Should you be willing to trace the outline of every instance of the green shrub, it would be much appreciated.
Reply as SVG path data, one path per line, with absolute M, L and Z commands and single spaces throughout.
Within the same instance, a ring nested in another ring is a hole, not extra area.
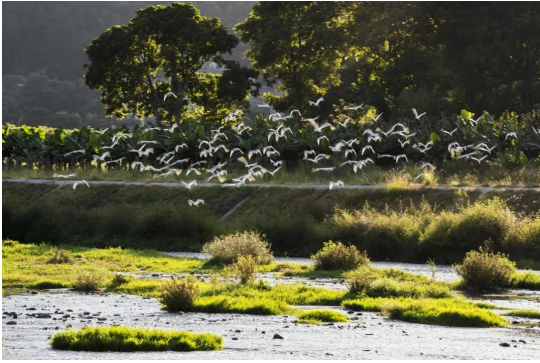
M 467 252 L 478 248 L 488 239 L 493 241 L 493 249 L 501 251 L 505 238 L 515 225 L 517 221 L 515 213 L 511 211 L 501 199 L 495 198 L 494 199 L 475 203 L 462 208 L 456 212 L 444 211 L 437 215 L 426 228 L 420 239 L 420 246 L 426 256 L 436 257 L 443 262 L 450 262 L 458 260 Z
M 530 271 L 526 271 L 524 272 L 516 272 L 513 276 L 517 288 L 529 289 L 536 290 L 540 290 L 540 275 Z
M 254 258 L 251 254 L 246 256 L 241 256 L 233 263 L 232 267 L 235 274 L 240 280 L 241 284 L 246 284 L 253 283 L 255 279 L 256 275 L 258 271 L 258 258 Z
M 361 294 L 366 292 L 377 277 L 373 270 L 368 266 L 361 266 L 356 269 L 349 272 L 346 276 L 346 282 L 349 287 L 350 292 L 354 294 Z
M 513 276 L 516 270 L 515 264 L 508 259 L 507 255 L 490 251 L 489 247 L 484 248 L 480 247 L 478 251 L 471 251 L 467 253 L 462 264 L 456 265 L 454 267 L 456 271 L 462 278 L 464 283 L 467 287 L 479 290 L 485 290 L 512 286 L 515 282 Z
M 118 274 L 115 274 L 111 282 L 114 285 L 121 285 L 126 284 L 133 280 L 131 277 L 126 275 L 120 274 L 116 273 Z
M 84 292 L 90 293 L 99 291 L 103 287 L 104 281 L 104 272 L 97 270 L 93 270 L 91 271 L 82 271 L 77 275 L 76 280 L 74 286 L 74 290 Z
M 227 296 L 204 296 L 196 300 L 193 310 L 198 312 L 213 313 L 233 313 L 259 315 L 282 315 L 290 313 L 292 310 L 285 302 L 266 297 L 249 298 L 244 296 L 237 296 L 233 297 Z
M 59 249 L 61 248 L 54 247 L 52 250 L 53 255 L 47 262 L 47 264 L 59 264 L 72 263 L 72 261 L 70 257 L 64 249 Z
M 238 257 L 250 255 L 255 258 L 258 258 L 259 264 L 267 264 L 273 262 L 273 256 L 268 243 L 258 233 L 251 231 L 246 231 L 241 233 L 228 234 L 223 236 L 215 237 L 214 240 L 204 245 L 202 252 L 205 253 L 209 253 L 214 261 L 226 264 L 232 264 Z
M 313 255 L 311 257 L 315 264 L 315 268 L 319 270 L 350 270 L 362 265 L 367 265 L 370 261 L 366 253 L 362 253 L 354 246 L 346 246 L 340 242 L 335 243 L 331 241 L 325 243 L 323 248 Z
M 113 327 L 85 327 L 78 331 L 69 330 L 65 332 L 61 332 L 54 335 L 51 340 L 52 348 L 62 350 L 89 351 L 115 351 L 122 352 L 145 351 L 161 351 L 170 350 L 174 351 L 219 350 L 223 349 L 223 338 L 212 334 L 207 334 L 193 333 L 185 331 L 175 331 L 155 330 L 115 326 Z
M 344 314 L 338 312 L 327 310 L 310 310 L 297 314 L 298 323 L 307 323 L 312 324 L 315 322 L 351 322 Z
M 366 295 L 372 297 L 399 297 L 422 298 L 447 298 L 452 296 L 452 294 L 449 287 L 442 283 L 436 282 L 421 283 L 417 282 L 399 282 L 384 278 L 383 279 L 379 279 L 369 286 L 366 291 Z
M 195 277 L 190 276 L 183 280 L 175 279 L 165 282 L 162 287 L 160 298 L 160 300 L 166 310 L 171 312 L 186 311 L 192 310 L 195 301 L 200 295 L 200 291 Z

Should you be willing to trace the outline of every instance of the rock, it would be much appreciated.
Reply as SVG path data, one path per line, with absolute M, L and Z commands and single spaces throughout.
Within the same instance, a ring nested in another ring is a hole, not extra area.
M 51 315 L 47 313 L 36 313 L 35 315 L 34 313 L 34 317 L 39 318 L 51 318 Z
M 8 325 L 15 325 L 18 323 L 15 321 L 9 321 L 5 324 Z
M 279 334 L 275 333 L 277 334 L 274 334 L 273 339 L 285 339 L 284 337 Z
M 90 315 L 90 312 L 83 312 L 83 315 Z
M 233 337 L 232 340 L 238 340 L 238 337 Z
M 73 310 L 71 309 L 69 309 L 65 311 L 69 312 L 73 312 Z
M 310 280 L 316 280 L 316 277 L 309 277 Z
M 263 334 L 265 334 L 265 331 L 260 332 Z
M 333 356 L 333 354 L 329 353 L 324 354 L 327 356 Z
M 31 291 L 31 294 L 37 294 L 39 293 L 35 291 Z
M 68 318 L 72 316 L 70 314 L 66 314 L 61 317 L 63 318 Z
M 154 273 L 150 276 L 155 277 L 160 277 L 161 275 L 157 273 Z
M 510 347 L 510 344 L 505 342 L 503 343 L 498 344 L 502 347 Z
M 33 311 L 38 310 L 36 308 L 32 307 L 25 309 L 29 311 Z
M 346 312 L 349 314 L 354 314 L 354 311 L 351 310 L 351 311 Z
M 519 342 L 526 344 L 526 341 L 523 340 L 519 340 Z
M 113 316 L 118 317 L 122 316 L 119 314 L 114 314 Z
M 100 317 L 96 320 L 101 321 L 105 321 L 108 319 L 104 317 Z
M 237 333 L 241 333 L 243 331 L 239 330 L 236 330 L 233 332 Z

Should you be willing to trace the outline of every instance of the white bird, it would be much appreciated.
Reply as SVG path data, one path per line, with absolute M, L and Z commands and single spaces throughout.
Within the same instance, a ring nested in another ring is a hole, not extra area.
M 250 168 L 258 165 L 258 163 L 257 162 L 250 164 L 248 162 L 245 158 L 246 157 L 242 156 L 238 158 L 237 161 L 244 163 L 246 168 Z
M 205 201 L 202 199 L 198 199 L 195 201 L 194 201 L 190 199 L 191 200 L 188 200 L 189 207 L 190 206 L 194 206 L 198 207 L 200 205 L 198 204 L 202 204 L 205 205 Z
M 348 123 L 350 122 L 350 118 L 347 118 L 346 121 L 345 121 L 342 123 L 338 121 L 337 122 L 339 125 L 345 128 L 347 128 Z
M 172 92 L 167 92 L 164 97 L 164 101 L 166 101 L 167 98 L 172 95 L 175 98 L 179 98 Z
M 361 150 L 361 154 L 364 155 L 365 151 L 370 150 L 371 150 L 372 153 L 375 153 L 374 148 L 373 150 L 372 146 L 369 145 L 364 147 Z
M 275 175 L 281 168 L 281 166 L 280 166 L 273 171 L 269 171 L 267 172 L 273 176 L 275 176 Z
M 309 101 L 309 105 L 312 106 L 320 107 L 318 106 L 321 104 L 319 103 L 324 101 L 324 99 L 325 98 L 321 97 L 315 102 Z
M 196 169 L 193 167 L 189 167 L 186 172 L 186 175 L 188 175 L 192 172 L 195 172 L 195 174 L 200 175 L 201 175 L 201 172 L 197 169 Z
M 328 172 L 332 171 L 336 168 L 334 167 L 328 167 L 326 168 L 312 168 L 311 172 L 320 172 L 318 171 Z
M 244 153 L 241 149 L 237 148 L 233 148 L 230 152 L 230 156 L 228 157 L 232 157 L 235 153 L 239 152 L 240 154 L 244 154 Z
M 368 116 L 371 117 L 375 123 L 376 122 L 380 119 L 379 118 L 384 114 L 382 113 L 378 115 L 379 116 L 374 117 L 371 115 Z
M 100 131 L 94 131 L 98 134 L 100 134 L 103 135 L 108 129 L 109 131 L 109 128 L 105 128 L 107 129 L 104 129 Z
M 300 118 L 301 116 L 301 114 L 299 110 L 296 109 L 291 111 L 289 116 L 290 116 L 291 119 L 293 117 L 293 113 L 297 113 Z
M 328 140 L 326 141 L 329 142 L 329 141 L 328 137 L 323 135 L 324 136 L 319 136 L 321 137 L 317 138 L 317 145 L 320 145 L 320 141 L 324 139 Z
M 100 156 L 96 155 L 92 155 L 92 156 L 94 160 L 98 160 L 105 161 L 104 159 L 107 157 L 110 157 L 110 152 L 106 152 L 104 153 Z
M 112 149 L 117 145 L 119 141 L 117 140 L 118 141 L 114 141 L 112 145 L 108 146 L 104 146 L 103 149 Z
M 346 159 L 350 153 L 351 154 L 357 155 L 356 151 L 354 151 L 356 150 L 352 148 L 350 149 L 345 150 L 344 155 Z
M 80 180 L 82 181 L 78 181 L 74 182 L 73 187 L 74 191 L 76 189 L 77 185 L 82 184 L 86 184 L 87 187 L 91 187 L 90 186 L 85 180 Z
M 250 150 L 248 153 L 248 160 L 250 160 L 253 155 L 257 154 L 262 157 L 262 154 L 260 150 L 258 149 L 253 149 L 255 150 Z
M 106 165 L 114 163 L 118 164 L 120 161 L 126 159 L 126 157 L 124 157 L 114 160 L 108 161 L 105 163 Z
M 417 149 L 421 152 L 424 153 L 432 148 L 433 144 L 433 141 L 429 141 L 428 143 L 424 144 L 419 142 L 419 143 L 414 145 L 413 148 Z
M 63 155 L 63 156 L 67 156 L 78 153 L 84 154 L 86 152 L 85 149 L 80 149 L 82 150 L 77 150 L 69 152 Z
M 195 180 L 192 181 L 188 183 L 184 183 L 186 182 L 182 181 L 183 185 L 188 189 L 190 189 L 195 186 L 197 185 L 197 181 Z
M 175 152 L 178 152 L 179 149 L 184 148 L 188 149 L 188 147 L 186 143 L 181 143 L 183 144 L 176 145 L 175 148 Z
M 507 140 L 509 136 L 511 136 L 515 138 L 516 139 L 517 139 L 517 135 L 516 132 L 509 132 L 511 133 L 507 133 L 507 136 L 506 134 L 505 140 Z
M 142 140 L 137 143 L 139 144 L 159 144 L 159 142 L 154 140 Z
M 282 160 L 276 161 L 270 159 L 270 161 L 274 167 L 281 166 L 282 166 L 283 163 Z
M 336 182 L 330 181 L 329 185 L 329 189 L 331 190 L 335 187 L 340 187 L 344 188 L 344 184 L 343 181 L 339 180 Z
M 416 109 L 414 108 L 412 108 L 412 112 L 414 113 L 416 121 L 417 120 L 419 120 L 422 116 L 426 115 L 426 112 L 423 113 L 419 115 Z
M 421 169 L 425 169 L 425 168 L 433 170 L 437 169 L 436 168 L 435 166 L 428 162 L 424 162 L 426 163 L 422 164 Z
M 316 163 L 317 163 L 324 158 L 325 159 L 329 159 L 331 156 L 332 155 L 320 154 L 313 158 L 314 159 L 305 158 L 305 160 L 310 161 Z
M 485 156 L 484 154 L 484 156 L 480 158 L 470 157 L 469 158 L 476 161 L 480 164 L 481 162 L 482 161 L 488 157 L 487 153 Z
M 414 181 L 416 182 L 417 180 L 418 179 L 422 177 L 426 177 L 428 175 L 424 173 L 422 173 L 420 174 L 419 175 L 415 177 Z
M 187 163 L 190 159 L 191 158 L 187 158 L 185 159 L 181 159 L 177 160 L 172 163 L 167 163 L 167 167 L 171 167 L 177 164 L 182 164 Z
M 357 111 L 357 110 L 362 108 L 364 104 L 362 102 L 362 104 L 351 107 L 346 106 L 345 105 L 344 110 L 352 110 Z
M 403 149 L 406 144 L 410 144 L 410 140 L 403 141 L 398 139 L 398 141 Z
M 450 132 L 443 129 L 441 129 L 442 132 L 449 135 L 451 137 L 452 137 L 454 133 L 459 129 L 457 128 L 453 129 L 455 130 L 450 131 Z
M 69 174 L 65 175 L 54 173 L 53 176 L 53 178 L 68 178 L 75 177 L 76 175 L 76 173 Z

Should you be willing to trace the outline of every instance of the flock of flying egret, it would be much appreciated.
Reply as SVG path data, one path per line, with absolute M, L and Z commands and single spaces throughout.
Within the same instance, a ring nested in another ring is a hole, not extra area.
M 248 150 L 237 147 L 230 147 L 229 139 L 249 134 L 250 128 L 242 122 L 236 122 L 242 115 L 242 111 L 238 110 L 229 114 L 225 120 L 232 124 L 211 130 L 209 136 L 198 141 L 198 161 L 180 157 L 181 151 L 190 147 L 185 143 L 168 146 L 167 151 L 155 156 L 156 149 L 154 145 L 160 142 L 155 140 L 139 141 L 140 147 L 129 149 L 128 153 L 135 155 L 139 158 L 130 164 L 130 169 L 142 172 L 153 172 L 155 179 L 176 175 L 198 175 L 207 174 L 207 182 L 216 181 L 224 187 L 240 187 L 268 175 L 273 177 L 283 166 L 280 152 L 273 146 L 281 140 L 294 142 L 294 130 L 286 123 L 296 117 L 313 129 L 318 147 L 323 143 L 331 153 L 318 152 L 313 149 L 303 150 L 303 160 L 314 165 L 310 172 L 317 173 L 331 172 L 338 167 L 350 167 L 355 174 L 369 164 L 375 164 L 375 159 L 389 159 L 397 164 L 410 161 L 404 152 L 392 154 L 376 152 L 377 145 L 386 138 L 395 137 L 403 150 L 408 146 L 424 154 L 433 147 L 433 141 L 419 142 L 414 138 L 417 134 L 401 123 L 397 123 L 385 132 L 379 126 L 375 130 L 365 129 L 361 134 L 348 133 L 352 135 L 330 145 L 329 133 L 337 129 L 347 130 L 351 122 L 350 116 L 343 122 L 336 121 L 318 124 L 319 117 L 303 118 L 299 110 L 293 110 L 288 114 L 274 113 L 269 116 L 269 122 L 277 126 L 268 129 L 264 146 Z M 491 146 L 484 142 L 478 142 L 468 145 L 460 145 L 457 141 L 448 143 L 448 152 L 452 158 L 459 159 L 466 158 L 480 163 L 490 155 L 497 145 Z M 131 134 L 118 132 L 112 138 L 112 144 L 101 148 L 100 154 L 92 155 L 93 160 L 108 164 L 117 164 L 127 159 L 126 155 L 111 156 L 121 139 L 131 138 Z M 227 182 L 228 174 L 227 166 L 240 167 L 244 169 L 245 173 Z M 145 131 L 158 130 L 173 134 L 178 126 L 174 124 L 170 128 L 148 127 Z M 160 165 L 144 164 L 144 158 L 152 154 Z M 329 189 L 344 187 L 343 180 L 329 182 Z M 451 140 L 458 128 L 451 130 L 441 130 L 444 136 Z M 197 180 L 181 182 L 188 190 L 197 186 Z M 203 199 L 194 200 L 189 199 L 188 206 L 198 206 L 205 203 Z M 419 113 L 413 107 L 412 112 L 416 120 L 421 120 L 427 112 Z M 343 111 L 358 111 L 365 106 L 361 104 L 353 107 L 345 107 Z M 432 164 L 426 162 L 420 167 L 423 171 L 436 169 Z M 315 102 L 309 101 L 310 106 L 317 107 L 325 100 L 321 97 Z M 77 174 L 53 174 L 57 178 L 70 178 Z M 73 189 L 82 184 L 90 186 L 88 182 L 82 180 L 73 183 Z M 383 113 L 371 117 L 376 127 Z M 83 153 L 86 150 L 75 150 L 64 155 Z M 505 138 L 517 138 L 516 133 L 507 133 Z M 219 152 L 222 156 L 216 163 L 213 155 Z M 416 177 L 415 181 L 426 176 L 425 172 Z M 332 158 L 343 161 L 331 163 L 327 162 Z M 470 124 L 477 124 L 479 120 L 469 119 Z M 165 97 L 176 96 L 169 92 Z M 104 133 L 107 129 L 96 132 Z

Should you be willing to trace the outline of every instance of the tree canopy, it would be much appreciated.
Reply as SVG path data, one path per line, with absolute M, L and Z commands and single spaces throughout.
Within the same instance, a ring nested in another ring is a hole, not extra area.
M 189 102 L 199 101 L 199 105 L 212 105 L 215 109 L 206 111 L 218 112 L 219 107 L 245 107 L 245 100 L 250 92 L 256 93 L 258 88 L 256 83 L 250 80 L 257 77 L 256 73 L 246 70 L 235 62 L 223 58 L 223 54 L 229 54 L 239 42 L 217 18 L 204 17 L 192 4 L 174 3 L 169 6 L 149 6 L 136 12 L 136 16 L 126 26 L 114 26 L 94 40 L 86 50 L 90 61 L 85 78 L 88 86 L 101 92 L 101 98 L 107 114 L 121 117 L 127 114 L 134 114 L 138 116 L 154 116 L 158 122 L 167 119 L 179 123 L 187 110 Z M 227 82 L 218 82 L 219 75 L 213 77 L 197 73 L 208 61 L 226 67 L 225 74 Z M 233 87 L 237 82 L 242 86 L 241 90 L 237 87 L 235 93 L 230 93 L 224 102 L 206 102 L 222 87 Z M 215 87 L 203 87 L 209 80 L 214 83 Z M 193 97 L 192 89 L 198 91 L 197 97 Z

